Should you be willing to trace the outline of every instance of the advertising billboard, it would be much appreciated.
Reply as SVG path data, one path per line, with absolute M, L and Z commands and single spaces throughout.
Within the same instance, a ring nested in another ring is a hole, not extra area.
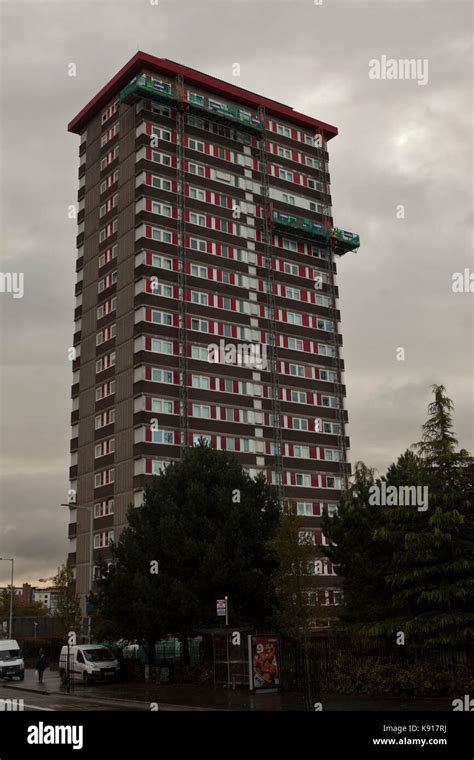
M 249 638 L 249 685 L 251 690 L 260 691 L 276 691 L 280 685 L 281 680 L 280 657 L 280 640 L 278 636 L 259 636 L 251 635 Z

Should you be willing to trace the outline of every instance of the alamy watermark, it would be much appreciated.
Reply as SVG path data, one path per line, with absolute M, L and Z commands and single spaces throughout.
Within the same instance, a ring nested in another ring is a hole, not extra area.
M 24 273 L 12 272 L 0 272 L 0 293 L 12 293 L 14 298 L 22 298 L 24 294 Z
M 368 64 L 369 79 L 386 80 L 416 80 L 418 85 L 426 85 L 428 82 L 428 59 L 395 59 L 389 58 L 385 55 L 381 55 L 380 59 L 371 59 Z
M 428 486 L 399 486 L 389 485 L 388 487 L 386 482 L 382 481 L 380 486 L 375 484 L 369 488 L 369 505 L 384 506 L 416 506 L 418 511 L 425 512 L 428 508 Z
M 263 370 L 267 369 L 267 354 L 266 345 L 254 343 L 239 343 L 237 344 L 225 343 L 224 339 L 220 339 L 219 344 L 208 344 L 208 362 L 215 364 L 219 363 L 244 367 L 257 370 Z

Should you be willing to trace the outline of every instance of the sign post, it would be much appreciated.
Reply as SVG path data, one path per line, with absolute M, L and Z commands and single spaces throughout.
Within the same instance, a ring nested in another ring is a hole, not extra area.
M 225 617 L 225 625 L 227 629 L 228 623 L 228 598 L 226 595 L 224 598 L 216 601 L 216 610 L 217 616 L 221 617 Z M 226 640 L 227 674 L 227 683 L 228 689 L 230 686 L 230 665 L 229 642 L 229 637 L 226 631 Z

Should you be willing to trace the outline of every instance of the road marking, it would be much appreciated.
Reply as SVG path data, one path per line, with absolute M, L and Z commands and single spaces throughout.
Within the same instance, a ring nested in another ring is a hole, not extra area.
M 45 711 L 55 711 L 55 709 L 54 708 L 42 707 L 30 704 L 24 703 L 24 706 L 34 710 Z

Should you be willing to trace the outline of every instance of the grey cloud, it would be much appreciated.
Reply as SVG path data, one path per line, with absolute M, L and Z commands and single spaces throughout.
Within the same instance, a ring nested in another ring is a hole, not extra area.
M 473 266 L 470 252 L 472 151 L 470 137 L 472 102 L 471 4 L 460 2 L 329 2 L 316 6 L 311 2 L 169 2 L 70 2 L 27 2 L 2 4 L 2 184 L 0 195 L 2 270 L 25 272 L 25 295 L 22 301 L 0 294 L 3 378 L 0 399 L 2 460 L 0 552 L 17 557 L 18 579 L 32 580 L 51 574 L 66 557 L 66 515 L 57 516 L 67 488 L 71 369 L 65 353 L 72 340 L 75 268 L 75 224 L 67 219 L 67 208 L 77 196 L 78 138 L 66 132 L 66 124 L 138 49 L 180 62 L 268 96 L 339 127 L 340 133 L 329 145 L 335 223 L 361 234 L 361 252 L 338 262 L 352 460 L 363 459 L 383 471 L 419 434 L 429 400 L 431 382 L 444 382 L 456 405 L 455 425 L 461 444 L 472 449 L 472 295 L 451 293 L 451 273 Z M 411 81 L 370 81 L 367 62 L 381 56 L 429 59 L 429 82 L 424 88 Z M 394 359 L 398 345 L 407 350 L 404 363 Z M 69 62 L 77 64 L 77 78 L 66 76 Z M 405 205 L 405 220 L 394 217 L 397 204 Z M 8 581 L 8 566 L 0 566 L 0 584 Z M 232 63 L 241 63 L 241 78 L 232 77 Z

